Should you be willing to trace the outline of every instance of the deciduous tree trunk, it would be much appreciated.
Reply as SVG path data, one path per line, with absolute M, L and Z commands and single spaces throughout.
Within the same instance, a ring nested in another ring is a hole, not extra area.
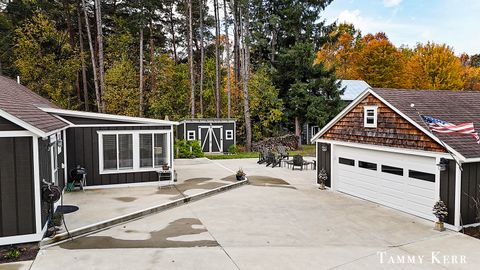
M 246 133 L 246 150 L 251 151 L 252 140 L 251 119 L 250 111 L 249 88 L 249 69 L 250 63 L 249 40 L 249 30 L 248 5 L 245 9 L 245 14 L 246 15 L 242 16 L 242 10 L 240 10 L 241 26 L 241 31 L 240 35 L 242 39 L 243 49 L 243 63 L 242 67 L 243 71 L 243 83 L 244 105 L 245 129 Z
M 153 23 L 152 19 L 150 19 L 150 41 L 149 39 L 150 47 L 150 73 L 151 71 L 150 78 L 151 83 L 150 87 L 151 92 L 153 93 L 157 92 L 156 91 L 157 67 L 154 65 L 155 53 L 154 33 Z
M 199 99 L 200 113 L 202 117 L 204 113 L 203 108 L 203 97 L 204 77 L 204 57 L 205 59 L 204 50 L 204 34 L 203 19 L 204 21 L 203 12 L 204 4 L 203 0 L 200 0 L 200 19 L 199 17 L 200 23 L 199 21 L 200 27 L 200 80 Z
M 85 58 L 84 54 L 83 33 L 83 29 L 81 19 L 81 10 L 80 5 L 77 1 L 77 20 L 79 35 L 79 41 L 80 51 L 82 58 L 81 57 L 82 67 L 81 71 L 82 75 L 82 84 L 83 88 L 84 106 L 85 111 L 89 111 L 89 101 L 88 88 Z
M 220 70 L 220 56 L 221 58 L 220 51 L 220 32 L 219 19 L 218 0 L 214 0 L 214 4 L 215 24 L 215 44 L 216 72 L 215 70 L 216 78 L 215 85 L 216 93 L 215 91 L 216 100 L 216 117 L 220 119 L 220 83 L 220 75 L 221 77 Z
M 191 118 L 195 118 L 195 82 L 193 66 L 193 46 L 192 13 L 192 0 L 188 0 L 188 54 L 189 70 L 190 80 L 191 102 Z
M 226 0 L 223 0 L 224 8 L 224 12 L 225 42 L 226 58 L 225 65 L 227 73 L 227 114 L 228 118 L 231 118 L 231 92 L 230 71 L 230 51 L 228 27 L 229 27 L 228 20 L 228 16 Z
M 301 141 L 301 125 L 300 121 L 298 117 L 295 117 L 295 134 L 298 138 L 298 146 L 300 147 L 302 142 Z
M 68 0 L 62 0 L 65 17 L 65 21 L 67 26 L 67 30 L 69 34 L 69 43 L 73 51 L 74 48 L 75 50 L 75 34 L 73 28 L 71 19 L 70 6 Z M 79 72 L 77 70 L 76 77 L 75 86 L 77 99 L 79 104 L 81 103 L 80 82 Z
M 169 15 L 170 23 L 170 30 L 172 37 L 173 56 L 175 63 L 178 63 L 177 50 L 176 46 L 175 29 L 175 25 L 173 15 L 173 0 L 172 3 L 170 5 Z
M 100 94 L 102 96 L 104 95 L 105 91 L 105 82 L 104 75 L 105 71 L 104 66 L 104 61 L 103 38 L 102 21 L 101 8 L 101 0 L 95 0 L 96 16 L 97 35 L 98 51 L 99 72 Z M 105 105 L 103 97 L 101 100 L 101 112 L 105 112 Z
M 144 77 L 143 66 L 143 62 L 144 58 L 143 53 L 144 55 L 143 47 L 144 37 L 143 26 L 141 23 L 140 28 L 140 36 L 139 57 L 139 116 L 143 118 L 144 106 L 144 95 L 143 90 L 144 86 L 144 82 L 143 75 Z
M 102 98 L 100 94 L 98 77 L 97 72 L 97 68 L 95 56 L 95 51 L 93 45 L 88 16 L 88 13 L 86 7 L 85 0 L 82 0 L 82 4 L 84 13 L 86 26 L 89 45 L 91 56 L 92 67 L 94 78 L 94 83 L 96 98 L 97 111 L 102 113 Z

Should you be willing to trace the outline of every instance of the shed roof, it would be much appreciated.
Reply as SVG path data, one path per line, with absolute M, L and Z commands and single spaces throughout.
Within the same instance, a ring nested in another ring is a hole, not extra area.
M 352 101 L 356 99 L 360 94 L 366 90 L 366 89 L 371 88 L 369 84 L 362 80 L 338 80 L 341 84 L 341 89 L 345 88 L 344 89 L 344 93 L 341 95 L 341 99 L 345 101 Z
M 222 123 L 231 122 L 236 122 L 236 119 L 232 118 L 197 118 L 193 119 L 186 119 L 180 122 L 180 123 L 184 123 L 184 122 L 188 123 L 203 122 L 201 123 L 210 122 L 215 122 L 219 123 L 224 122 Z
M 38 108 L 39 107 L 57 108 L 54 104 L 13 80 L 3 76 L 0 76 L 0 116 L 38 134 L 47 133 L 66 127 L 68 124 L 54 116 Z

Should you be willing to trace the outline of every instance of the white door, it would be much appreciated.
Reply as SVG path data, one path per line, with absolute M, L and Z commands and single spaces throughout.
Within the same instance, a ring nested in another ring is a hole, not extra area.
M 198 139 L 200 142 L 203 152 L 215 153 L 219 153 L 223 152 L 223 126 L 199 126 L 198 131 L 198 135 L 199 133 Z
M 435 194 L 438 194 L 436 181 L 439 181 L 436 165 L 435 158 L 378 151 L 347 147 L 343 146 L 334 146 L 333 188 L 337 190 L 418 216 L 431 220 L 436 220 L 431 211 L 436 199 Z

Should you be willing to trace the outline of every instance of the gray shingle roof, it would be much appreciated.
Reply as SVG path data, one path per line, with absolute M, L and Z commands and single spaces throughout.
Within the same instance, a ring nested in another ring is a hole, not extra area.
M 341 89 L 345 88 L 344 92 L 341 96 L 341 99 L 345 101 L 352 101 L 356 99 L 360 94 L 370 87 L 365 81 L 361 80 L 338 80 L 341 84 Z
M 415 90 L 393 89 L 373 89 L 373 91 L 379 95 L 389 103 L 421 126 L 428 128 L 419 116 L 417 110 L 420 114 L 429 116 L 455 124 L 470 122 L 474 123 L 476 130 L 480 132 L 480 92 L 466 91 L 434 90 Z M 476 158 L 480 157 L 480 147 L 471 136 L 467 135 L 432 133 L 466 158 Z M 409 105 L 415 104 L 415 109 Z
M 15 81 L 4 76 L 0 76 L 0 109 L 34 127 L 45 133 L 60 129 L 67 126 L 67 124 L 54 116 L 39 109 L 37 106 L 42 107 L 58 108 L 46 99 L 38 95 L 27 88 L 19 84 Z

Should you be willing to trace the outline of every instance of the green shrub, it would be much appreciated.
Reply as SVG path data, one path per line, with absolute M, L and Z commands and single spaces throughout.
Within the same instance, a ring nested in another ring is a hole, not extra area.
M 196 140 L 191 141 L 181 140 L 176 140 L 174 148 L 175 154 L 175 158 L 196 158 L 203 157 L 204 155 L 201 148 L 200 142 Z
M 235 145 L 230 145 L 228 148 L 228 153 L 233 154 L 237 154 L 239 152 L 237 146 Z
M 21 255 L 21 254 L 20 250 L 14 247 L 12 247 L 5 253 L 4 258 L 8 260 L 14 260 L 20 257 Z

